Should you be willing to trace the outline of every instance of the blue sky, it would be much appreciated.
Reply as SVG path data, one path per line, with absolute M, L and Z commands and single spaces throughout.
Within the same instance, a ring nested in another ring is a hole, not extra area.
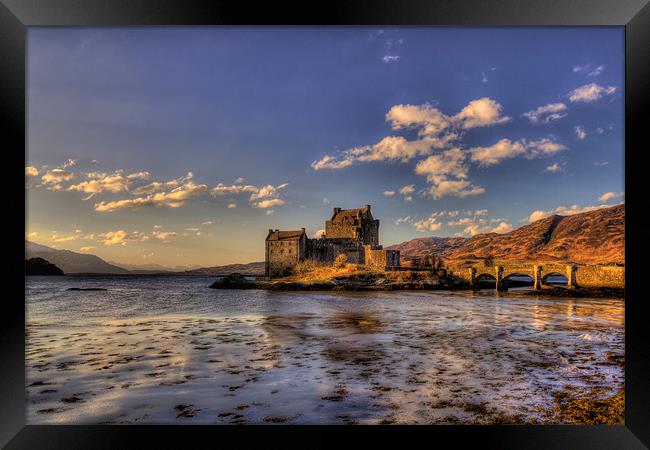
M 51 246 L 92 253 L 118 262 L 205 265 L 263 260 L 263 240 L 268 228 L 296 229 L 305 226 L 310 234 L 322 229 L 332 207 L 354 208 L 369 203 L 381 221 L 380 240 L 387 245 L 422 236 L 468 236 L 483 232 L 504 232 L 551 213 L 574 213 L 624 201 L 623 163 L 624 33 L 623 28 L 369 28 L 365 27 L 283 28 L 30 28 L 28 35 L 28 140 L 26 175 L 29 239 Z

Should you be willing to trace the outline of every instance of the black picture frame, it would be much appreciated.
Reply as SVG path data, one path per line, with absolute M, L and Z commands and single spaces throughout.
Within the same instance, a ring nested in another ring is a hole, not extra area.
M 318 426 L 292 427 L 100 426 L 25 426 L 25 336 L 24 285 L 20 288 L 20 277 L 24 275 L 24 250 L 17 237 L 24 229 L 25 221 L 15 217 L 22 197 L 18 192 L 5 202 L 13 247 L 5 278 L 17 292 L 7 293 L 2 304 L 0 375 L 0 444 L 9 449 L 26 448 L 125 448 L 137 445 L 187 446 L 194 439 L 203 438 L 213 445 L 225 445 L 225 434 L 244 445 L 253 438 L 272 443 L 325 446 L 340 445 L 350 434 L 359 435 L 369 443 L 405 434 L 411 442 L 435 444 L 451 439 L 455 447 L 470 443 L 489 448 L 588 449 L 613 448 L 635 449 L 650 446 L 650 347 L 647 336 L 648 309 L 643 286 L 643 258 L 646 254 L 648 222 L 644 209 L 644 165 L 640 160 L 647 148 L 649 126 L 643 121 L 648 117 L 650 84 L 650 6 L 647 0 L 544 0 L 412 0 L 390 1 L 333 0 L 295 4 L 291 3 L 235 1 L 124 0 L 0 0 L 0 114 L 2 126 L 5 155 L 12 154 L 10 188 L 17 191 L 25 160 L 19 156 L 21 147 L 26 153 L 25 112 L 25 85 L 26 27 L 41 26 L 264 25 L 330 25 L 555 26 L 625 26 L 625 162 L 627 283 L 625 297 L 626 348 L 625 387 L 625 426 L 472 426 L 322 427 Z M 298 430 L 304 439 L 290 438 Z

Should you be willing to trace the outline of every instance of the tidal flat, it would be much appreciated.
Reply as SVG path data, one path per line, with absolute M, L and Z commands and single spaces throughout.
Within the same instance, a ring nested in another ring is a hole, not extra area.
M 477 292 L 418 291 L 376 292 L 281 292 L 208 289 L 210 277 L 28 277 L 26 285 L 26 332 L 28 424 L 434 424 L 543 423 L 620 423 L 623 414 L 624 362 L 624 304 L 622 299 L 559 298 L 525 295 L 500 296 L 489 290 Z M 67 290 L 72 287 L 107 289 L 103 291 Z

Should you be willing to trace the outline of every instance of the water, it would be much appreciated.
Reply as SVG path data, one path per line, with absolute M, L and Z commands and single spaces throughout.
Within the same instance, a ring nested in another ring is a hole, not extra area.
M 212 277 L 28 277 L 26 285 L 28 424 L 59 423 L 90 424 L 112 423 L 199 424 L 261 423 L 488 423 L 502 416 L 525 422 L 547 422 L 543 411 L 554 407 L 553 392 L 570 389 L 577 393 L 614 393 L 623 386 L 624 318 L 623 299 L 563 299 L 509 295 L 502 298 L 489 289 L 478 294 L 467 292 L 279 292 L 209 289 Z M 103 287 L 107 291 L 66 291 L 71 287 Z

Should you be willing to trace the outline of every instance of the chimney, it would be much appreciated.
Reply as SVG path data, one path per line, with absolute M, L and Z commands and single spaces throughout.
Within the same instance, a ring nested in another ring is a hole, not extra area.
M 306 230 L 306 228 L 302 227 L 301 229 L 304 234 Z
M 368 211 L 370 211 L 371 207 L 371 205 L 367 204 L 363 206 L 365 207 L 364 208 Z
M 338 214 L 341 210 L 341 208 L 339 207 L 335 207 L 334 209 L 333 207 L 333 212 L 334 214 Z
M 270 229 L 268 230 L 269 234 L 272 234 L 274 230 L 272 229 Z

